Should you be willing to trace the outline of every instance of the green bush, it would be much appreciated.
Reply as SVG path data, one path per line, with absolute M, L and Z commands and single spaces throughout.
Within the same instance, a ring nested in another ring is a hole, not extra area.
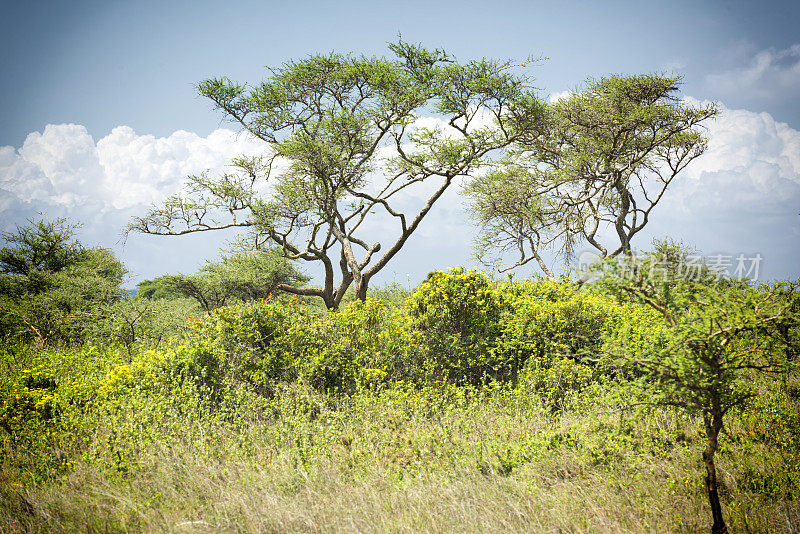
M 197 319 L 174 350 L 182 364 L 182 372 L 188 376 L 193 376 L 218 396 L 226 379 L 233 385 L 247 384 L 263 395 L 268 396 L 272 394 L 277 383 L 295 380 L 297 376 L 295 361 L 302 354 L 306 344 L 311 341 L 305 333 L 312 323 L 307 307 L 295 298 L 282 298 L 234 306 L 217 308 L 201 319 Z
M 26 440 L 42 432 L 44 426 L 58 414 L 57 400 L 54 394 L 58 386 L 55 373 L 51 370 L 39 365 L 29 369 L 24 369 L 20 371 L 15 382 L 8 384 L 4 384 L 0 393 L 0 427 L 6 430 L 13 440 Z
M 15 471 L 25 479 L 36 481 L 53 476 L 71 467 L 74 458 L 85 442 L 94 417 L 100 408 L 108 409 L 100 394 L 111 371 L 124 362 L 117 351 L 99 351 L 92 346 L 79 349 L 49 348 L 42 351 L 30 349 L 20 345 L 5 345 L 0 352 L 0 449 L 0 469 Z
M 522 364 L 530 358 L 546 362 L 556 356 L 567 355 L 574 357 L 593 351 L 599 347 L 605 334 L 615 326 L 621 313 L 620 307 L 612 300 L 585 290 L 567 280 L 534 280 L 505 287 L 505 294 L 510 306 L 502 318 L 503 329 L 495 351 Z
M 408 381 L 423 383 L 429 376 L 419 334 L 410 327 L 408 319 L 402 310 L 390 310 L 382 302 L 368 298 L 365 302 L 356 301 L 320 319 L 313 330 L 305 331 L 312 338 L 306 341 L 306 352 L 299 361 L 299 374 L 317 389 L 351 392 L 360 387 L 370 387 L 389 381 Z
M 86 338 L 93 343 L 108 345 L 122 345 L 131 357 L 143 350 L 165 347 L 170 339 L 186 332 L 188 323 L 203 313 L 198 305 L 191 299 L 182 298 L 149 300 L 138 296 L 110 304 L 101 308 L 97 314 L 97 319 L 85 328 Z
M 800 379 L 795 376 L 784 376 L 777 379 L 761 377 L 756 382 L 759 394 L 750 406 L 740 410 L 741 428 L 731 436 L 732 440 L 741 442 L 747 453 L 741 457 L 737 470 L 743 473 L 741 484 L 759 495 L 760 499 L 777 501 L 783 499 L 795 501 L 800 497 Z M 772 459 L 773 454 L 781 457 L 780 468 L 776 468 Z
M 497 291 L 484 272 L 455 268 L 447 272 L 435 271 L 413 293 L 407 303 L 408 312 L 411 318 L 411 326 L 422 333 L 422 340 L 427 354 L 426 363 L 436 377 L 459 384 L 479 384 L 496 375 L 498 370 L 490 355 L 491 350 L 501 332 L 501 318 L 505 305 L 503 295 Z
M 389 381 L 408 381 L 422 384 L 433 378 L 422 334 L 415 330 L 404 310 L 388 308 L 378 300 L 356 301 L 318 317 L 301 301 L 289 297 L 235 306 L 219 308 L 193 324 L 182 341 L 171 350 L 181 365 L 181 372 L 188 376 L 194 376 L 209 390 L 218 391 L 226 380 L 233 386 L 245 384 L 262 396 L 272 396 L 278 384 L 301 380 L 318 390 L 345 393 L 364 387 L 373 387 Z
M 73 238 L 76 225 L 61 219 L 51 222 L 45 221 L 33 222 L 11 234 L 0 235 L 11 246 L 0 249 L 0 338 L 8 343 L 17 341 L 34 342 L 39 346 L 61 344 L 79 344 L 86 340 L 86 330 L 98 320 L 98 311 L 105 306 L 120 301 L 123 295 L 121 284 L 126 271 L 110 250 L 99 248 L 85 248 Z
M 552 402 L 560 402 L 566 389 L 579 389 L 595 374 L 604 372 L 595 365 L 588 366 L 583 364 L 596 358 L 607 337 L 625 322 L 625 318 L 636 311 L 620 305 L 611 298 L 581 287 L 567 279 L 556 280 L 540 279 L 501 286 L 498 290 L 506 304 L 500 319 L 500 334 L 491 348 L 489 358 L 494 364 L 498 379 L 514 382 L 523 379 L 529 384 L 538 384 Z M 560 378 L 567 375 L 573 377 L 565 381 Z

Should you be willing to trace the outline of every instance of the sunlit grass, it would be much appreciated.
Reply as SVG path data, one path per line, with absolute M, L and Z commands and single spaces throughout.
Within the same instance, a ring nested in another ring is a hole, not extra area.
M 708 514 L 702 488 L 697 423 L 664 409 L 621 412 L 604 409 L 600 389 L 576 398 L 567 412 L 544 407 L 534 393 L 516 389 L 486 391 L 450 388 L 418 390 L 403 388 L 359 393 L 349 397 L 330 397 L 297 385 L 285 387 L 275 400 L 235 416 L 201 408 L 179 415 L 146 410 L 142 398 L 99 417 L 88 427 L 92 435 L 73 455 L 74 469 L 32 485 L 17 483 L 6 465 L 0 522 L 1 531 L 328 532 L 426 531 L 431 532 L 629 532 L 706 531 Z M 751 445 L 727 448 L 720 456 L 720 470 L 724 474 L 726 511 L 734 531 L 789 532 L 795 528 L 799 510 L 795 501 L 763 499 L 745 485 L 737 466 L 753 451 Z

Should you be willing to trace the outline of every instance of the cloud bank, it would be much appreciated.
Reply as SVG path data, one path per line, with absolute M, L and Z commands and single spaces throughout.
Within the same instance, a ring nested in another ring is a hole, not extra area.
M 175 192 L 185 177 L 207 169 L 222 171 L 234 156 L 242 154 L 257 154 L 262 146 L 252 138 L 221 128 L 204 137 L 185 131 L 178 131 L 165 138 L 156 138 L 150 135 L 139 135 L 128 126 L 120 126 L 95 143 L 84 126 L 72 124 L 47 125 L 44 131 L 31 133 L 17 152 L 11 147 L 0 147 L 0 189 L 15 196 L 19 203 L 63 208 L 69 211 L 80 212 L 83 207 L 90 206 L 106 211 L 121 210 L 136 206 L 146 206 L 160 201 L 168 194 Z
M 163 138 L 138 134 L 125 125 L 113 129 L 109 135 L 95 141 L 81 124 L 48 125 L 43 132 L 31 133 L 20 148 L 0 146 L 0 230 L 9 231 L 40 211 L 51 217 L 67 216 L 83 222 L 91 243 L 119 249 L 118 236 L 132 215 L 143 214 L 147 207 L 178 191 L 186 176 L 208 170 L 222 173 L 233 157 L 243 154 L 254 155 L 263 152 L 264 144 L 252 137 L 221 128 L 204 137 L 182 130 Z M 720 116 L 708 126 L 709 150 L 680 176 L 653 215 L 654 232 L 688 236 L 688 240 L 705 247 L 739 247 L 736 251 L 757 250 L 782 262 L 773 276 L 798 275 L 800 225 L 800 133 L 765 113 L 723 108 Z M 454 192 L 443 198 L 398 259 L 398 273 L 411 273 L 413 278 L 423 277 L 432 266 L 437 268 L 470 263 L 473 230 L 461 205 L 462 199 Z M 199 240 L 163 239 L 140 236 L 141 247 L 127 250 L 123 259 L 140 276 L 148 277 L 178 270 L 191 271 L 202 258 L 213 258 L 217 250 L 198 246 Z M 440 258 L 430 253 L 438 248 L 447 251 Z M 686 98 L 689 103 L 700 104 L 697 100 Z M 424 265 L 415 253 L 425 257 Z
M 800 201 L 800 133 L 784 123 L 775 121 L 769 113 L 756 113 L 745 110 L 729 109 L 720 104 L 720 114 L 711 122 L 707 123 L 707 134 L 709 141 L 707 151 L 690 165 L 678 178 L 668 198 L 673 207 L 681 206 L 687 215 L 697 210 L 712 210 L 720 212 L 727 210 L 745 211 L 755 215 L 775 209 L 783 204 Z M 709 104 L 687 97 L 686 102 L 694 106 Z
M 677 177 L 653 215 L 652 220 L 636 247 L 648 248 L 647 238 L 669 235 L 697 248 L 702 254 L 748 255 L 761 254 L 764 259 L 760 276 L 775 279 L 797 278 L 800 274 L 800 145 L 800 132 L 766 114 L 720 106 L 721 113 L 714 121 L 707 123 L 708 150 Z M 688 97 L 686 101 L 694 106 L 701 103 Z

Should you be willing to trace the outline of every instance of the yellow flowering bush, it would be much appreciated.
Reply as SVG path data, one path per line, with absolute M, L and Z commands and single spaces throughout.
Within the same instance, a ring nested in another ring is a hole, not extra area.
M 39 365 L 32 368 L 23 370 L 19 373 L 18 381 L 4 387 L 0 394 L 0 424 L 13 438 L 26 439 L 38 433 L 46 423 L 57 415 L 59 409 L 56 396 L 57 382 L 55 374 L 50 370 Z
M 479 384 L 491 377 L 496 377 L 498 369 L 491 356 L 491 349 L 501 331 L 501 316 L 506 304 L 502 295 L 484 272 L 454 268 L 447 272 L 435 271 L 414 292 L 406 304 L 412 326 L 421 332 L 428 366 L 432 369 L 434 379 L 442 378 L 457 383 Z

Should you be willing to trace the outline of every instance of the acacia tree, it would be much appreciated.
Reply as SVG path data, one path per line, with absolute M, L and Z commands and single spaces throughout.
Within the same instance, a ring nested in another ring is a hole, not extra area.
M 80 259 L 85 250 L 74 238 L 75 229 L 80 228 L 80 224 L 74 223 L 62 218 L 54 220 L 29 220 L 27 226 L 17 228 L 15 233 L 4 233 L 0 236 L 4 242 L 11 246 L 0 249 L 0 273 L 26 277 L 36 271 L 44 271 L 57 272 Z
M 726 415 L 732 410 L 745 406 L 757 395 L 755 374 L 783 375 L 795 366 L 800 328 L 800 298 L 796 284 L 779 283 L 756 288 L 743 281 L 718 280 L 711 270 L 703 269 L 691 278 L 680 272 L 687 256 L 686 248 L 668 241 L 657 242 L 656 251 L 638 259 L 623 257 L 606 264 L 607 271 L 600 282 L 626 300 L 631 299 L 655 309 L 664 319 L 663 340 L 656 344 L 641 343 L 641 339 L 627 339 L 624 333 L 610 344 L 610 356 L 620 367 L 640 376 L 653 404 L 678 407 L 702 418 L 706 441 L 702 456 L 706 473 L 705 486 L 712 514 L 712 534 L 727 533 L 719 498 L 715 458 Z
M 279 286 L 286 285 L 301 287 L 308 281 L 308 277 L 296 270 L 292 264 L 280 255 L 280 251 L 272 249 L 251 253 L 245 252 L 222 257 L 219 262 L 209 262 L 195 275 L 166 275 L 140 283 L 139 288 L 145 298 L 181 296 L 194 299 L 207 312 L 224 305 L 229 301 L 250 301 L 267 298 L 275 293 Z
M 646 225 L 652 212 L 675 177 L 706 149 L 706 141 L 697 126 L 717 113 L 715 105 L 694 107 L 677 99 L 680 77 L 640 75 L 635 76 L 613 76 L 589 82 L 588 87 L 548 105 L 546 112 L 546 132 L 534 131 L 515 141 L 506 158 L 487 175 L 472 179 L 465 189 L 475 218 L 482 230 L 477 240 L 479 254 L 485 263 L 496 265 L 501 272 L 535 261 L 547 276 L 554 277 L 541 252 L 550 249 L 568 260 L 579 243 L 586 242 L 597 250 L 602 259 L 631 251 L 631 241 Z M 500 268 L 503 254 L 516 253 L 519 259 L 510 267 Z
M 512 73 L 514 64 L 483 59 L 461 64 L 441 50 L 430 51 L 401 41 L 388 46 L 397 59 L 357 57 L 335 54 L 313 56 L 272 69 L 270 78 L 252 88 L 223 78 L 203 80 L 198 90 L 235 123 L 266 144 L 263 157 L 234 159 L 233 165 L 237 172 L 214 178 L 205 174 L 189 177 L 186 190 L 130 224 L 129 231 L 170 235 L 247 226 L 249 247 L 258 248 L 278 246 L 286 258 L 319 263 L 324 273 L 323 288 L 307 288 L 283 283 L 278 289 L 297 294 L 321 297 L 329 309 L 336 308 L 352 283 L 358 298 L 365 299 L 370 280 L 400 251 L 435 203 L 457 178 L 471 175 L 498 152 L 539 126 L 544 105 L 532 94 L 527 76 Z M 375 216 L 394 221 L 396 234 L 370 244 L 364 236 Z M 415 122 L 421 114 L 434 114 L 441 126 L 423 127 Z M 410 188 L 425 196 L 419 204 L 408 210 Z M 272 184 L 269 198 L 257 192 L 265 180 Z

